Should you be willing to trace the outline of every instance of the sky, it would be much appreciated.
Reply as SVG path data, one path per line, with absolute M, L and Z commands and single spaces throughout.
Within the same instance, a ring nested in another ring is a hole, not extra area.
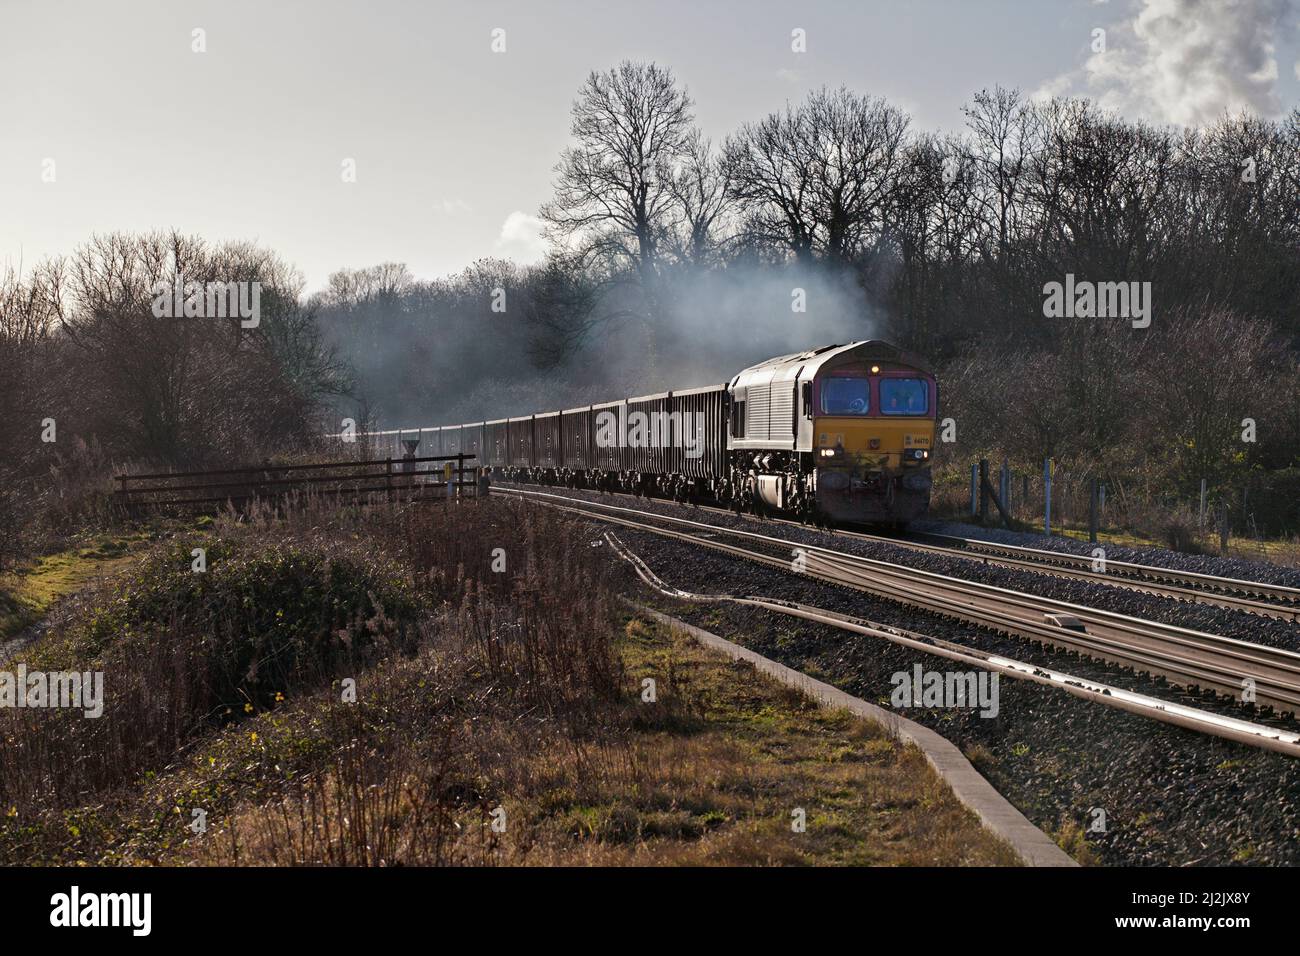
M 883 97 L 909 112 L 918 130 L 956 131 L 972 94 L 998 84 L 1032 93 L 1088 96 L 1131 118 L 1172 125 L 1198 124 L 1243 107 L 1276 118 L 1300 104 L 1300 0 L 887 0 L 772 2 L 569 0 L 438 2 L 407 0 L 0 0 L 0 267 L 28 268 L 46 257 L 65 254 L 96 232 L 176 229 L 214 241 L 251 240 L 274 250 L 302 272 L 309 291 L 322 288 L 334 270 L 399 260 L 421 279 L 448 275 L 487 255 L 535 261 L 544 251 L 536 210 L 551 196 L 555 163 L 569 139 L 569 108 L 588 71 L 609 69 L 625 58 L 668 65 L 693 96 L 698 125 L 714 141 L 825 84 Z M 792 50 L 794 30 L 804 31 L 806 51 Z

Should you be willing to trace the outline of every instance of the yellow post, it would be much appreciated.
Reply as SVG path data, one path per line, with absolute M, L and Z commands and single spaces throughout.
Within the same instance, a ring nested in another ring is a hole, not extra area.
M 449 461 L 444 464 L 443 472 L 447 490 L 447 497 L 450 498 L 456 494 L 452 482 L 454 467 L 452 462 Z

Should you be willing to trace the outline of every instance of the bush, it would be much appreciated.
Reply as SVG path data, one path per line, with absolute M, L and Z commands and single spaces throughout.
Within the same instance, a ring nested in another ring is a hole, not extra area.
M 513 748 L 559 738 L 585 762 L 623 729 L 620 664 L 610 644 L 614 573 L 580 523 L 495 498 L 458 507 L 328 507 L 317 501 L 273 519 L 262 513 L 218 516 L 207 535 L 191 531 L 158 545 L 126 576 L 70 600 L 48 635 L 24 657 L 29 670 L 103 671 L 103 718 L 87 719 L 79 708 L 0 708 L 0 862 L 96 860 L 109 846 L 148 857 L 169 845 L 171 828 L 190 804 L 222 807 L 235 783 L 255 802 L 276 792 L 321 797 L 355 821 L 362 800 L 369 814 L 381 779 L 385 794 L 419 794 L 423 809 L 441 821 L 483 787 L 482 773 L 513 774 Z M 359 833 L 361 858 L 390 858 L 392 850 Z M 201 768 L 201 787 L 173 789 L 179 767 Z M 511 573 L 493 572 L 491 552 L 498 544 L 509 545 Z M 341 704 L 337 679 L 356 678 L 357 703 Z M 205 548 L 207 571 L 191 571 L 193 548 Z
M 1246 483 L 1245 513 L 1234 518 L 1233 525 L 1253 533 L 1268 535 L 1280 535 L 1300 529 L 1300 467 L 1291 467 L 1269 472 L 1260 472 L 1251 476 Z
M 8 709 L 0 712 L 0 740 L 5 740 L 5 760 L 0 761 L 0 804 L 21 808 L 82 805 L 146 771 L 167 764 L 214 726 L 275 706 L 294 692 L 325 686 L 333 675 L 359 677 L 371 660 L 416 646 L 423 608 L 407 578 L 392 563 L 338 543 L 274 541 L 260 544 L 249 534 L 239 538 L 187 536 L 162 546 L 109 595 L 101 590 L 26 657 L 28 671 L 102 672 L 102 718 L 86 719 L 80 709 Z M 191 571 L 191 549 L 207 548 L 207 572 Z
M 179 633 L 202 635 L 213 706 L 246 701 L 263 706 L 279 691 L 328 677 L 382 643 L 410 644 L 420 604 L 409 579 L 397 565 L 338 547 L 288 541 L 259 544 L 190 534 L 153 553 L 119 590 L 118 595 L 87 620 L 73 645 L 84 656 L 114 658 L 114 643 L 135 638 L 155 626 L 165 625 L 173 636 Z M 193 571 L 194 550 L 204 549 L 206 571 Z
M 1164 544 L 1172 550 L 1189 554 L 1201 554 L 1205 552 L 1199 537 L 1199 529 L 1196 517 L 1186 511 L 1177 510 L 1167 513 L 1159 523 L 1159 535 Z

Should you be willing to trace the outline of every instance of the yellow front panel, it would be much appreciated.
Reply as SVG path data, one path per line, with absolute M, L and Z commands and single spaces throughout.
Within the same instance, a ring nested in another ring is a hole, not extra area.
M 881 468 L 896 470 L 900 467 L 902 450 L 909 448 L 933 448 L 935 422 L 931 419 L 901 417 L 893 418 L 823 417 L 814 418 L 814 444 L 816 448 L 842 446 L 852 462 L 870 470 Z

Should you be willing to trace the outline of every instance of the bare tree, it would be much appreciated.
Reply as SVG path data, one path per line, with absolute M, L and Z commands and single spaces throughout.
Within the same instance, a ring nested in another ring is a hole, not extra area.
M 1069 269 L 1109 279 L 1153 279 L 1161 250 L 1170 247 L 1165 210 L 1172 184 L 1175 149 L 1172 133 L 1100 113 L 1088 103 L 1052 103 L 1045 107 L 1046 137 L 1043 147 L 1037 151 L 1026 187 L 1029 200 L 1038 220 L 1036 237 L 1041 268 L 1053 275 Z
M 549 370 L 561 365 L 584 345 L 592 333 L 609 316 L 596 314 L 598 291 L 577 262 L 567 257 L 552 254 L 541 268 L 530 274 L 523 306 L 528 328 L 528 352 L 534 364 L 539 368 Z
M 556 169 L 555 197 L 539 210 L 555 238 L 574 244 L 585 259 L 602 259 L 607 271 L 618 271 L 627 263 L 633 267 L 647 294 L 653 298 L 660 238 L 665 234 L 675 199 L 673 170 L 688 154 L 693 121 L 692 102 L 687 92 L 678 86 L 670 70 L 655 65 L 625 61 L 615 68 L 589 75 L 572 107 L 571 131 L 577 144 L 564 150 Z
M 904 164 L 908 117 L 881 99 L 860 96 L 844 89 L 813 92 L 805 103 L 747 125 L 726 141 L 725 154 L 732 192 L 746 214 L 745 227 L 748 239 L 783 244 L 799 261 L 807 263 L 818 257 L 845 263 L 874 248 L 885 238 L 890 205 Z
M 678 259 L 698 267 L 714 264 L 721 252 L 722 242 L 719 233 L 732 209 L 734 201 L 729 192 L 729 178 L 726 166 L 714 152 L 710 141 L 704 139 L 698 131 L 693 131 L 687 140 L 682 164 L 668 182 L 675 201 L 679 228 L 673 235 Z
M 10 267 L 0 277 L 0 407 L 4 410 L 0 417 L 0 569 L 11 555 L 21 550 L 21 531 L 33 501 L 31 484 L 51 457 L 52 446 L 40 441 L 43 421 L 59 413 L 52 399 L 50 368 L 51 337 L 57 325 L 60 303 L 61 265 L 56 261 L 44 263 L 26 278 Z
M 196 463 L 224 459 L 241 459 L 311 441 L 316 429 L 315 414 L 324 395 L 346 386 L 345 369 L 314 332 L 314 316 L 300 305 L 301 277 L 270 252 L 242 242 L 213 248 L 198 238 L 173 233 L 142 235 L 111 234 L 95 237 L 73 254 L 67 268 L 67 301 L 61 312 L 59 373 L 68 378 L 59 387 L 61 412 L 73 431 L 95 435 L 114 454 L 173 463 Z M 244 328 L 240 316 L 191 318 L 159 314 L 154 309 L 155 288 L 180 282 L 257 282 L 262 288 L 258 326 Z
M 330 275 L 327 295 L 330 304 L 348 306 L 379 299 L 390 303 L 411 286 L 413 279 L 405 263 L 387 262 L 366 268 L 338 270 Z
M 981 224 L 994 240 L 993 248 L 984 250 L 990 258 L 993 254 L 1003 260 L 1010 255 L 1012 240 L 1018 233 L 1018 217 L 1024 213 L 1024 183 L 1034 148 L 1035 115 L 1018 90 L 1008 90 L 999 86 L 992 91 L 984 90 L 975 96 L 973 105 L 963 107 L 970 136 L 966 156 L 975 169 L 977 187 L 972 194 L 981 212 Z
M 1247 454 L 1260 446 L 1241 441 L 1246 418 L 1256 422 L 1262 432 L 1257 441 L 1265 445 L 1286 427 L 1285 417 L 1288 404 L 1294 414 L 1295 394 L 1273 388 L 1271 384 L 1288 385 L 1288 357 L 1280 352 L 1269 325 L 1214 306 L 1182 311 L 1161 325 L 1159 348 L 1150 350 L 1151 361 L 1141 367 L 1148 403 L 1148 433 L 1165 436 L 1162 445 L 1185 492 L 1191 492 L 1203 477 L 1213 484 L 1243 473 L 1250 463 Z

